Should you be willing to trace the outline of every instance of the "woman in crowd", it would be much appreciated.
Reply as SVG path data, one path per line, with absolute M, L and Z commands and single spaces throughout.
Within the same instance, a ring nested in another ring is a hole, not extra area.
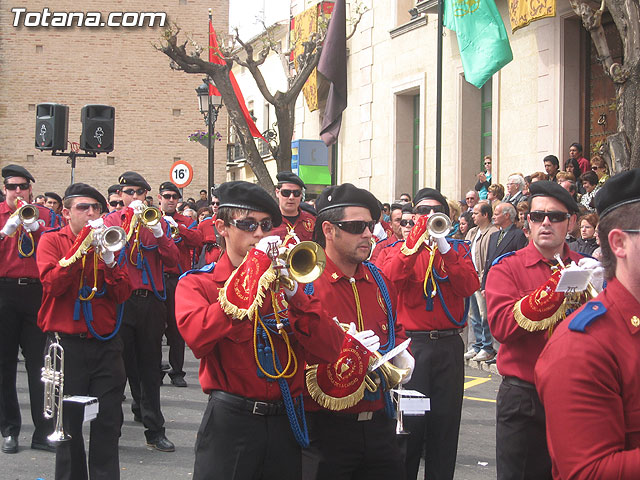
M 451 230 L 449 235 L 453 237 L 458 232 L 459 226 L 459 219 L 461 211 L 460 203 L 454 200 L 447 200 L 449 207 L 450 213 L 450 217 L 452 224 Z
M 495 207 L 497 203 L 501 202 L 504 197 L 505 193 L 505 187 L 501 184 L 491 184 L 488 188 L 488 192 L 487 199 L 491 203 L 492 207 Z
M 473 220 L 471 212 L 466 211 L 460 215 L 458 232 L 454 235 L 451 236 L 456 239 L 464 239 L 467 233 L 471 228 L 475 227 L 475 224 Z
M 610 172 L 609 167 L 602 157 L 595 155 L 591 160 L 591 166 L 592 170 L 597 174 L 598 178 L 598 188 L 602 187 L 602 186 L 609 178 Z
M 585 192 L 584 188 L 578 180 L 583 173 L 576 158 L 569 158 L 565 163 L 564 170 L 569 173 L 573 174 L 574 180 L 577 184 L 578 193 L 582 195 L 582 194 L 586 193 Z
M 198 224 L 204 220 L 205 218 L 212 217 L 213 213 L 210 207 L 201 207 L 197 212 L 197 220 Z
M 593 171 L 588 171 L 581 175 L 579 181 L 582 185 L 585 191 L 581 198 L 580 202 L 582 206 L 583 206 L 591 212 L 595 211 L 595 206 L 593 202 L 595 195 L 600 188 L 598 175 Z
M 529 201 L 522 201 L 517 204 L 516 208 L 518 216 L 518 219 L 516 223 L 517 227 L 523 229 L 529 209 Z
M 589 213 L 589 214 L 582 216 L 579 221 L 580 231 L 579 237 L 574 241 L 569 243 L 569 248 L 576 252 L 591 256 L 598 246 L 596 236 L 596 229 L 599 219 L 597 213 Z

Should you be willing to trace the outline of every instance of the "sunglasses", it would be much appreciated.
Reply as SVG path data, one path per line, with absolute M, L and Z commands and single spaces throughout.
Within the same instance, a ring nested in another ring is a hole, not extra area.
M 529 212 L 529 222 L 538 223 L 542 223 L 545 218 L 549 218 L 549 221 L 553 223 L 559 223 L 569 219 L 571 215 L 569 213 L 560 211 L 533 211 Z
M 233 220 L 229 223 L 242 231 L 255 232 L 259 225 L 263 232 L 270 232 L 273 228 L 273 224 L 271 219 L 267 218 L 259 222 L 255 220 L 251 219 Z
M 407 226 L 411 227 L 415 226 L 415 222 L 411 219 L 407 220 L 408 219 L 404 219 L 400 221 L 400 226 L 403 227 L 407 227 Z
M 220 205 L 220 202 L 211 202 L 211 205 L 218 206 Z
M 162 194 L 162 197 L 167 200 L 177 200 L 180 198 L 181 198 L 179 194 L 175 194 L 175 193 L 173 194 Z
M 117 201 L 113 200 L 115 201 L 110 201 L 109 204 L 111 207 L 124 206 L 124 202 L 120 200 L 121 201 Z
M 132 196 L 135 194 L 140 195 L 142 195 L 146 193 L 146 189 L 142 188 L 137 188 L 139 189 L 132 189 L 122 190 L 122 194 L 123 193 L 127 195 Z
M 13 191 L 19 188 L 19 189 L 23 191 L 28 189 L 30 185 L 28 182 L 26 183 L 11 183 L 5 184 L 5 188 L 8 190 Z
M 92 207 L 94 211 L 98 211 L 101 212 L 102 210 L 100 203 L 79 203 L 73 206 L 78 210 L 78 211 L 85 212 L 89 210 Z
M 301 190 L 295 189 L 297 190 L 282 189 L 281 188 L 280 193 L 283 197 L 289 197 L 293 194 L 296 198 L 301 196 L 302 192 Z
M 445 211 L 444 206 L 440 205 L 424 205 L 417 207 L 416 207 L 413 212 L 419 215 L 429 215 L 431 212 L 436 213 L 445 213 Z
M 372 234 L 377 223 L 375 220 L 369 221 L 362 221 L 357 220 L 353 221 L 348 221 L 330 222 L 339 228 L 344 231 L 351 234 L 362 234 L 367 227 Z

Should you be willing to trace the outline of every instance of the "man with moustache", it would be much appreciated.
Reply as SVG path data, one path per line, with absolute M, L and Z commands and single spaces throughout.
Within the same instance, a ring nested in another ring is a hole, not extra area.
M 395 243 L 402 238 L 400 222 L 402 218 L 402 212 L 403 204 L 395 203 L 390 206 L 390 220 L 389 224 L 392 231 L 391 235 L 387 236 L 387 238 L 378 242 L 375 246 L 370 259 L 371 262 L 376 263 L 376 260 L 384 248 Z

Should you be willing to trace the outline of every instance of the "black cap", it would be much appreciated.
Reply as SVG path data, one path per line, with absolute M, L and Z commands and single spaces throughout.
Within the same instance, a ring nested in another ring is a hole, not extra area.
M 115 185 L 111 185 L 108 189 L 107 194 L 108 192 L 108 196 L 112 194 L 119 193 L 121 189 L 121 186 L 117 184 Z
M 35 183 L 34 177 L 23 167 L 19 165 L 11 164 L 2 168 L 1 173 L 5 180 L 12 177 L 21 177 L 25 178 L 29 181 Z
M 297 185 L 301 187 L 301 188 L 305 188 L 305 184 L 299 176 L 291 172 L 279 172 L 276 176 L 279 185 L 285 183 L 292 183 Z
M 271 195 L 259 185 L 243 181 L 232 181 L 221 184 L 217 189 L 217 196 L 220 201 L 220 208 L 227 207 L 245 209 L 256 211 L 265 212 L 271 215 L 273 225 L 277 227 L 282 223 L 282 218 L 279 206 Z
M 65 199 L 69 198 L 78 197 L 88 197 L 94 199 L 99 202 L 102 208 L 102 212 L 107 212 L 108 210 L 107 203 L 104 197 L 98 190 L 93 187 L 84 183 L 75 183 L 66 188 L 64 196 Z
M 536 197 L 545 196 L 554 198 L 562 203 L 566 206 L 569 213 L 579 213 L 579 207 L 569 192 L 560 185 L 558 183 L 546 180 L 541 180 L 536 182 L 531 183 L 529 188 L 530 194 L 530 200 Z
M 349 183 L 347 183 L 337 186 L 330 186 L 324 189 L 316 201 L 316 209 L 319 215 L 325 211 L 335 208 L 353 206 L 357 206 L 367 208 L 370 212 L 373 220 L 378 220 L 381 212 L 378 201 L 375 196 L 365 189 L 360 189 Z
M 413 212 L 413 208 L 411 204 L 412 203 L 407 203 L 403 205 L 402 204 L 401 210 L 403 215 L 404 214 L 408 213 L 412 214 Z
M 45 192 L 44 195 L 46 197 L 52 198 L 59 202 L 58 203 L 62 204 L 62 199 L 57 193 L 53 192 Z
M 427 187 L 419 190 L 416 194 L 413 201 L 413 205 L 417 205 L 421 201 L 425 199 L 433 199 L 439 202 L 444 208 L 444 213 L 448 216 L 450 216 L 450 212 L 448 203 L 446 199 L 438 190 L 431 188 Z
M 300 209 L 301 209 L 315 216 L 317 216 L 317 214 L 316 210 L 314 206 L 305 202 L 301 202 L 300 205 Z
M 159 193 L 161 193 L 164 191 L 171 191 L 175 193 L 176 193 L 182 197 L 182 194 L 181 194 L 179 189 L 175 184 L 170 181 L 166 181 L 161 184 L 159 188 Z
M 626 204 L 635 203 L 640 201 L 640 168 L 636 168 L 628 171 L 622 172 L 614 176 L 607 180 L 595 196 L 595 204 L 597 212 L 601 218 L 617 208 Z
M 151 191 L 151 187 L 143 177 L 137 172 L 127 171 L 120 176 L 118 180 L 121 187 L 131 186 L 144 188 L 148 191 Z

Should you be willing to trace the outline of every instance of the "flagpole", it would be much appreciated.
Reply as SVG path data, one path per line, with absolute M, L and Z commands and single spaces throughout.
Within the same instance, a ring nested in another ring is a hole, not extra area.
M 437 73 L 436 86 L 437 98 L 436 123 L 435 168 L 435 189 L 441 191 L 441 159 L 442 127 L 442 74 L 443 52 L 443 28 L 444 6 L 444 0 L 438 0 L 438 18 L 437 41 Z
M 208 164 L 208 186 L 207 190 L 209 198 L 212 200 L 211 196 L 212 188 L 214 185 L 214 171 L 215 167 L 214 162 L 214 155 L 212 142 L 213 126 L 214 121 L 212 117 L 211 87 L 210 89 L 211 79 L 207 74 L 208 94 L 207 98 L 208 102 L 207 127 L 208 131 L 207 148 L 208 154 L 207 158 Z M 212 25 L 212 10 L 210 7 L 208 11 L 209 17 L 209 25 Z M 211 50 L 211 34 L 209 31 L 209 47 Z

